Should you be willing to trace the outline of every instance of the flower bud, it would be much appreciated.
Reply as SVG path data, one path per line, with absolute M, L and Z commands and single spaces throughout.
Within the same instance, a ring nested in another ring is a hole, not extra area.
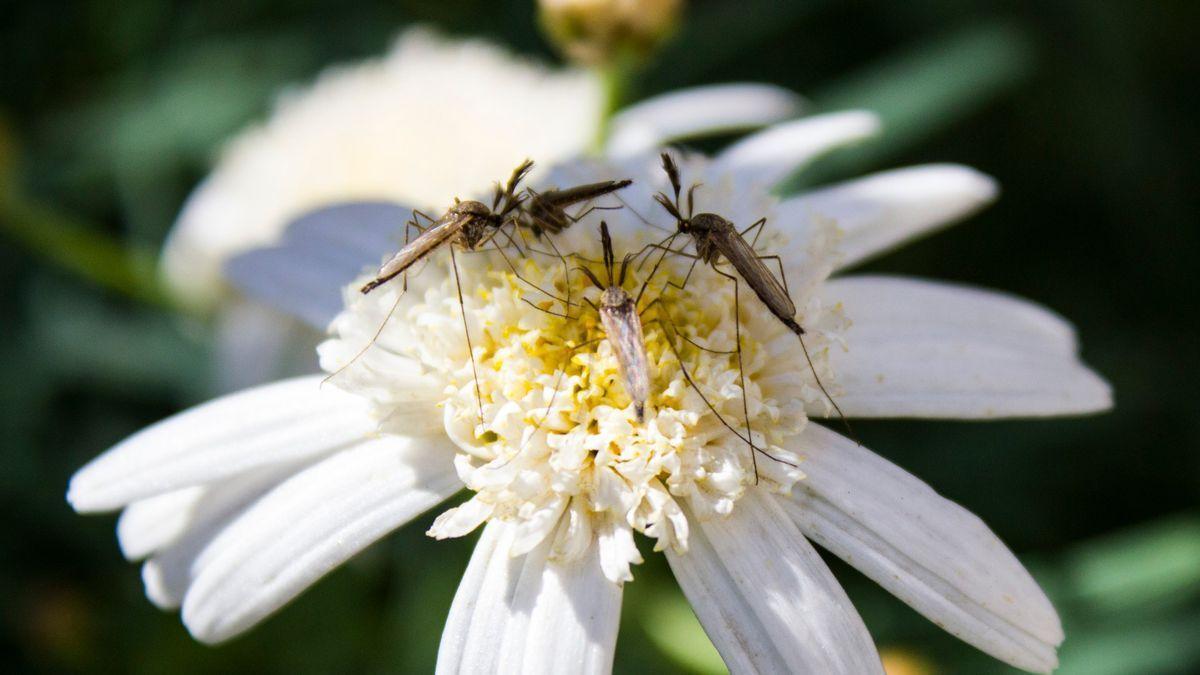
M 541 25 L 552 42 L 570 59 L 590 65 L 603 65 L 628 56 L 640 59 L 647 57 L 674 31 L 684 0 L 539 0 L 539 13 Z

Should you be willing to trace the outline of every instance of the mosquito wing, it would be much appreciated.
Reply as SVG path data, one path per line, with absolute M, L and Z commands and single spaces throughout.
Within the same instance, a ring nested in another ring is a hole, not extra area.
M 713 231 L 710 235 L 714 244 L 725 258 L 732 264 L 739 274 L 774 315 L 790 327 L 794 322 L 796 308 L 782 284 L 759 257 L 755 251 L 732 226 Z
M 470 214 L 455 214 L 441 219 L 395 254 L 380 267 L 375 278 L 364 285 L 360 290 L 365 294 L 404 272 L 415 263 L 450 240 L 466 226 L 474 216 Z
M 616 306 L 601 305 L 600 310 L 600 318 L 610 344 L 618 360 L 618 366 L 628 394 L 633 401 L 639 422 L 643 421 L 645 405 L 649 395 L 649 371 L 643 331 L 641 322 L 632 299 L 625 294 L 625 301 Z
M 631 180 L 623 180 L 619 181 L 606 181 L 576 186 L 564 189 L 556 189 L 538 193 L 537 199 L 557 207 L 564 208 L 577 204 L 595 199 L 617 191 L 631 184 Z
M 564 189 L 555 189 L 544 192 L 529 191 L 530 200 L 526 209 L 532 227 L 536 230 L 544 230 L 556 233 L 570 225 L 572 220 L 564 211 L 567 207 L 587 202 L 617 191 L 631 184 L 629 179 L 619 181 L 606 181 L 576 186 Z

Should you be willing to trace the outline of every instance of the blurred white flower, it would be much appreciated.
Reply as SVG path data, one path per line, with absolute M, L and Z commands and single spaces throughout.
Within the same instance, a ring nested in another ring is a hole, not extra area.
M 232 254 L 276 240 L 289 220 L 317 206 L 336 201 L 380 199 L 400 201 L 417 207 L 440 208 L 455 196 L 482 191 L 527 156 L 547 165 L 582 153 L 598 141 L 604 104 L 599 80 L 583 69 L 555 68 L 515 56 L 488 42 L 447 40 L 424 28 L 406 31 L 384 58 L 330 70 L 309 87 L 283 96 L 270 120 L 244 132 L 227 145 L 216 168 L 187 201 L 164 247 L 163 268 L 167 280 L 186 301 L 209 306 L 223 296 L 219 267 Z M 799 110 L 798 96 L 773 86 L 744 84 L 698 89 L 669 95 L 671 119 L 664 121 L 661 108 L 634 106 L 614 122 L 612 132 L 623 139 L 621 150 L 648 148 L 669 138 L 766 124 L 793 116 Z
M 124 508 L 118 534 L 127 558 L 142 559 L 148 597 L 162 608 L 182 606 L 184 624 L 200 641 L 220 642 L 253 626 L 369 544 L 467 487 L 473 495 L 437 520 L 431 534 L 456 537 L 484 525 L 444 629 L 437 670 L 444 673 L 609 672 L 624 583 L 640 556 L 633 533 L 655 538 L 707 632 L 732 672 L 882 673 L 878 654 L 857 612 L 808 540 L 841 557 L 952 634 L 1015 666 L 1037 672 L 1052 671 L 1063 634 L 1055 610 L 1021 564 L 980 520 L 888 461 L 808 419 L 829 413 L 797 341 L 754 298 L 743 297 L 741 317 L 733 316 L 730 283 L 701 265 L 687 286 L 661 305 L 695 340 L 728 350 L 735 320 L 743 326 L 746 389 L 741 388 L 734 358 L 680 345 L 677 360 L 663 324 L 646 315 L 653 390 L 644 424 L 636 422 L 606 341 L 573 352 L 563 344 L 599 335 L 592 320 L 559 320 L 519 299 L 539 299 L 492 252 L 459 256 L 484 414 L 480 422 L 455 288 L 440 251 L 411 285 L 373 347 L 321 389 L 321 375 L 297 378 L 227 396 L 158 423 L 96 459 L 73 478 L 68 498 L 80 513 Z M 759 246 L 782 254 L 798 320 L 810 331 L 813 364 L 848 416 L 975 419 L 1091 413 L 1111 406 L 1109 386 L 1079 361 L 1074 331 L 1061 317 L 1028 302 L 990 291 L 890 276 L 829 276 L 843 267 L 963 217 L 994 198 L 994 182 L 965 166 L 930 165 L 885 172 L 780 201 L 769 190 L 786 172 L 826 149 L 872 132 L 876 121 L 866 113 L 840 113 L 783 124 L 739 142 L 715 158 L 686 157 L 685 181 L 703 181 L 698 207 L 745 225 L 766 215 L 769 228 Z M 231 273 L 248 291 L 320 326 L 332 321 L 333 336 L 320 350 L 323 368 L 336 371 L 369 342 L 397 299 L 397 282 L 367 296 L 336 290 L 379 259 L 398 207 L 362 204 L 329 209 L 299 220 L 278 246 L 241 255 Z M 621 194 L 630 209 L 604 212 L 620 249 L 634 249 L 674 225 L 649 197 L 665 183 L 656 163 L 643 156 L 612 164 L 567 162 L 545 179 L 559 185 L 628 176 L 637 182 Z M 744 396 L 758 443 L 782 462 L 760 457 L 758 483 L 745 444 L 723 427 L 682 375 L 681 363 L 716 409 L 740 429 Z M 597 212 L 556 239 L 559 248 L 594 256 Z M 522 277 L 566 289 L 558 260 L 520 259 Z M 665 274 L 679 282 L 687 273 L 686 260 L 667 257 Z

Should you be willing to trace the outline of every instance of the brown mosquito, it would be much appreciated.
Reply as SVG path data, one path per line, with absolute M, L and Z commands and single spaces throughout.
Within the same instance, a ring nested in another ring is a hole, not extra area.
M 509 224 L 527 229 L 539 237 L 545 232 L 558 233 L 593 210 L 606 207 L 592 207 L 577 215 L 567 214 L 566 209 L 573 205 L 593 200 L 631 185 L 631 180 L 606 181 L 562 189 L 555 189 L 538 193 L 529 188 L 524 195 L 517 192 L 518 186 L 532 168 L 533 162 L 525 159 L 513 172 L 505 186 L 497 185 L 491 206 L 475 200 L 458 201 L 437 221 L 420 211 L 414 211 L 414 219 L 406 224 L 406 238 L 409 228 L 414 227 L 421 231 L 417 238 L 409 242 L 380 267 L 376 275 L 359 290 L 365 294 L 395 278 L 436 249 L 448 243 L 466 251 L 478 250 L 491 241 Z M 424 228 L 416 222 L 418 215 L 431 222 Z M 519 249 L 519 245 L 510 238 L 508 242 Z
M 602 340 L 608 340 L 618 363 L 618 367 L 627 395 L 631 398 L 638 422 L 645 422 L 645 408 L 650 392 L 649 361 L 646 351 L 642 316 L 653 306 L 661 304 L 662 296 L 656 297 L 639 310 L 638 305 L 653 275 L 644 280 L 635 297 L 624 289 L 630 263 L 636 256 L 625 255 L 618 270 L 610 234 L 606 223 L 601 221 L 600 230 L 606 281 L 602 280 L 587 267 L 577 267 L 601 292 L 598 305 L 585 297 L 584 301 L 598 313 L 606 335 L 582 343 L 571 348 L 572 353 Z M 679 364 L 685 379 L 723 426 L 750 446 L 757 481 L 757 452 L 791 467 L 795 465 L 777 457 L 754 444 L 744 400 L 743 406 L 746 430 L 744 435 L 725 420 L 693 380 L 673 339 L 678 336 L 696 348 L 718 354 L 732 354 L 707 348 L 682 335 L 664 307 L 659 317 L 644 323 L 657 324 L 665 330 L 668 338 L 666 342 Z M 537 424 L 538 429 L 545 422 L 558 394 L 565 371 L 560 371 L 545 417 Z M 570 320 L 579 318 L 549 310 L 528 303 L 541 310 Z
M 606 195 L 629 185 L 631 181 L 608 181 L 541 193 L 520 194 L 517 189 L 534 165 L 528 158 L 516 167 L 504 185 L 497 184 L 491 206 L 475 200 L 459 200 L 438 220 L 418 210 L 413 210 L 413 218 L 405 224 L 405 245 L 381 266 L 374 277 L 360 288 L 360 293 L 367 294 L 403 274 L 404 291 L 407 291 L 407 272 L 412 266 L 443 246 L 448 245 L 471 363 L 480 415 L 482 420 L 482 402 L 457 263 L 455 249 L 471 252 L 480 250 L 500 234 L 504 235 L 510 245 L 522 253 L 521 245 L 506 231 L 506 225 L 516 229 L 529 229 L 539 236 L 543 231 L 558 232 L 581 218 L 597 206 L 573 217 L 565 212 L 567 207 Z M 523 277 L 504 251 L 504 246 L 496 244 L 495 248 L 518 278 L 549 296 L 562 300 Z M 420 233 L 414 240 L 408 241 L 413 228 Z M 350 362 L 354 362 L 373 343 L 374 339 Z M 417 218 L 423 218 L 430 223 L 422 227 Z M 534 208 L 524 209 L 527 199 Z M 567 259 L 559 254 L 565 269 Z M 569 296 L 564 302 L 571 305 Z M 382 332 L 382 324 L 375 338 Z
M 686 284 L 698 262 L 705 262 L 716 273 L 731 280 L 734 285 L 735 317 L 740 317 L 739 275 L 775 317 L 798 337 L 815 382 L 849 430 L 845 416 L 818 376 L 804 340 L 805 330 L 795 319 L 796 307 L 789 294 L 781 258 L 777 255 L 759 255 L 754 247 L 767 219 L 761 218 L 740 232 L 729 219 L 713 213 L 694 214 L 694 193 L 700 184 L 694 184 L 687 190 L 687 211 L 685 215 L 680 203 L 682 189 L 678 166 L 670 154 L 663 152 L 661 156 L 663 169 L 672 185 L 673 197 L 660 192 L 654 198 L 676 221 L 677 230 L 661 242 L 648 245 L 644 250 L 660 249 L 662 253 L 655 266 L 655 270 L 668 252 L 693 259 L 680 289 Z M 677 236 L 690 236 L 696 254 L 670 247 Z M 740 318 L 735 324 L 739 368 L 741 359 Z M 773 259 L 778 266 L 780 275 L 778 280 L 763 261 Z M 718 266 L 724 260 L 731 264 L 738 275 L 729 274 Z M 758 229 L 753 241 L 747 243 L 745 236 Z

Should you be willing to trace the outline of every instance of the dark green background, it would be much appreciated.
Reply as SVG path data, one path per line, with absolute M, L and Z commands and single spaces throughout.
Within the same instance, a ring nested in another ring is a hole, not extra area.
M 1068 316 L 1080 329 L 1084 357 L 1115 385 L 1116 411 L 1093 418 L 991 423 L 859 423 L 862 440 L 980 515 L 1029 562 L 1060 608 L 1068 633 L 1062 673 L 1182 673 L 1200 670 L 1200 473 L 1197 323 L 1197 38 L 1200 3 L 1083 0 L 786 2 L 694 2 L 684 29 L 634 85 L 634 98 L 679 86 L 746 79 L 779 83 L 808 95 L 818 107 L 877 106 L 890 126 L 881 143 L 832 157 L 795 180 L 796 188 L 868 169 L 931 161 L 965 162 L 998 177 L 1004 192 L 997 205 L 965 224 L 870 264 L 870 269 L 956 280 L 1008 290 L 1037 300 Z M 427 672 L 470 541 L 432 543 L 420 522 L 379 544 L 248 636 L 215 650 L 192 642 L 174 615 L 157 612 L 142 596 L 138 568 L 121 560 L 110 517 L 77 517 L 62 499 L 69 475 L 83 462 L 142 426 L 206 397 L 212 332 L 204 322 L 96 285 L 57 261 L 113 254 L 112 241 L 143 257 L 156 251 L 183 198 L 206 171 L 222 138 L 264 114 L 279 87 L 308 80 L 327 64 L 376 55 L 402 25 L 419 20 L 549 57 L 526 2 L 160 1 L 2 2 L 0 9 L 0 428 L 0 510 L 6 521 L 0 555 L 1 651 L 16 670 L 39 672 Z M 834 565 L 880 644 L 917 654 L 942 672 L 1004 672 L 1001 666 L 953 640 L 844 566 Z M 661 560 L 651 558 L 628 595 L 617 656 L 617 672 L 687 671 L 662 645 L 694 638 L 676 638 L 679 599 Z M 65 239 L 50 238 L 51 225 L 82 234 Z

